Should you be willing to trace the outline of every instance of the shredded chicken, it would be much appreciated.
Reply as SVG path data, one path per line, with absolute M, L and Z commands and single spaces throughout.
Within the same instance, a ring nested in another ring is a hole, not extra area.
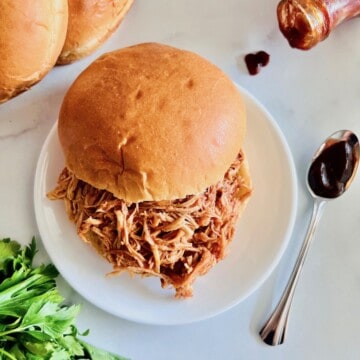
M 86 242 L 90 242 L 102 256 L 106 258 L 113 266 L 113 273 L 119 273 L 126 270 L 133 274 L 139 274 L 145 276 L 156 276 L 160 278 L 162 287 L 173 286 L 176 292 L 176 298 L 192 297 L 192 285 L 196 277 L 207 273 L 212 266 L 226 255 L 226 247 L 233 237 L 240 207 L 243 201 L 249 196 L 251 191 L 238 174 L 244 157 L 240 153 L 220 182 L 208 188 L 202 193 L 171 201 L 148 201 L 136 203 L 129 203 L 114 197 L 109 191 L 97 189 L 85 182 L 78 179 L 69 169 L 65 168 L 59 176 L 57 187 L 47 195 L 52 200 L 63 199 L 70 219 L 76 226 L 79 236 Z

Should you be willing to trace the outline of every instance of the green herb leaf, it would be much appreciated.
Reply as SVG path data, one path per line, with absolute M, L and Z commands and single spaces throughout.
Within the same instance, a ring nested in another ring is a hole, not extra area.
M 34 327 L 39 329 L 50 336 L 56 338 L 61 336 L 75 320 L 80 308 L 79 306 L 75 306 L 59 308 L 59 302 L 53 297 L 59 294 L 52 292 L 52 297 L 45 296 L 39 299 L 36 303 L 32 303 L 27 312 L 24 316 L 19 328 L 25 329 L 29 329 Z
M 21 247 L 17 242 L 7 238 L 0 241 L 0 360 L 73 360 L 77 359 L 90 360 L 124 360 L 125 358 L 94 347 L 78 337 L 88 335 L 88 329 L 80 335 L 74 324 L 80 309 L 79 305 L 66 306 L 56 286 L 57 269 L 51 264 L 34 267 L 33 260 L 37 252 L 35 237 L 27 247 Z
M 88 356 L 88 359 L 95 360 L 129 360 L 127 358 L 113 354 L 103 350 L 97 348 L 85 342 L 86 341 L 79 340 L 79 341 L 82 345 L 86 351 Z
M 50 277 L 49 277 L 40 273 L 31 275 L 27 278 L 22 278 L 19 282 L 17 278 L 15 285 L 8 287 L 6 285 L 4 290 L 2 284 L 0 284 L 0 315 L 17 316 L 23 316 L 26 312 L 31 304 L 39 300 L 43 294 L 52 290 L 55 286 L 55 281 Z
M 0 243 L 0 270 L 4 270 L 4 264 L 7 259 L 15 257 L 17 255 L 20 248 L 20 244 L 19 244 L 15 241 L 11 241 L 8 237 L 7 239 L 3 239 Z

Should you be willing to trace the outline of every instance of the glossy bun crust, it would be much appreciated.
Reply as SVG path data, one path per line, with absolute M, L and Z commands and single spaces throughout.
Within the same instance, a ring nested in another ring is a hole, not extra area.
M 58 125 L 59 137 L 65 155 L 67 167 L 79 178 L 100 189 L 105 189 L 128 202 L 138 202 L 148 200 L 170 200 L 201 192 L 221 179 L 236 157 L 242 147 L 246 128 L 246 114 L 243 100 L 234 84 L 220 69 L 195 53 L 156 43 L 145 43 L 104 54 L 83 71 L 67 92 L 61 108 Z
M 50 70 L 54 66 L 64 44 L 68 19 L 68 7 L 67 0 L 0 0 L 0 7 L 0 103 L 5 101 L 28 89 L 34 84 L 40 81 Z
M 58 59 L 56 64 L 67 64 L 84 57 L 88 55 L 94 51 L 108 39 L 111 34 L 115 31 L 133 4 L 134 0 L 68 0 L 69 8 L 69 20 L 66 38 L 64 46 Z

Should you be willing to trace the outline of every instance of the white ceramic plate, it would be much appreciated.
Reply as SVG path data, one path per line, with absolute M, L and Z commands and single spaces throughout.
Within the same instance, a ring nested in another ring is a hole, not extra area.
M 219 263 L 204 276 L 197 279 L 194 285 L 194 295 L 192 299 L 180 300 L 175 299 L 173 289 L 161 289 L 159 278 L 132 278 L 126 274 L 114 277 L 104 276 L 111 271 L 111 266 L 96 254 L 94 250 L 78 238 L 73 224 L 69 222 L 62 201 L 49 201 L 46 197 L 46 193 L 54 188 L 58 176 L 64 165 L 64 161 L 58 140 L 56 123 L 44 143 L 38 162 L 35 178 L 34 198 L 36 217 L 41 237 L 49 256 L 67 282 L 86 299 L 105 311 L 126 319 L 151 324 L 181 324 L 202 320 L 220 313 L 236 305 L 252 293 L 266 279 L 277 264 L 286 247 L 293 227 L 297 200 L 296 177 L 291 155 L 285 140 L 275 121 L 259 102 L 243 89 L 239 88 L 246 101 L 248 114 L 248 130 L 245 148 L 249 161 L 254 191 L 247 208 L 239 223 L 238 228 L 227 258 Z

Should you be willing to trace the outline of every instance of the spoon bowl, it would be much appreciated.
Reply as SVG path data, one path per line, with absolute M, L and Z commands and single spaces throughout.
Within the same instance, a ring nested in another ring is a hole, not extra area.
M 359 140 L 355 134 L 348 130 L 340 130 L 328 137 L 317 150 L 314 155 L 307 174 L 307 187 L 314 200 L 312 215 L 306 235 L 299 254 L 287 285 L 282 295 L 278 304 L 269 318 L 259 333 L 263 341 L 269 345 L 278 345 L 284 343 L 290 309 L 296 286 L 317 225 L 320 219 L 324 205 L 330 200 L 337 198 L 343 194 L 348 189 L 354 178 L 359 164 L 360 152 Z
M 348 130 L 341 130 L 336 132 L 326 139 L 316 152 L 313 158 L 308 172 L 307 183 L 308 188 L 313 197 L 321 197 L 325 199 L 332 199 L 341 196 L 349 187 L 356 173 L 359 161 L 360 153 L 359 141 L 356 135 L 352 132 Z

